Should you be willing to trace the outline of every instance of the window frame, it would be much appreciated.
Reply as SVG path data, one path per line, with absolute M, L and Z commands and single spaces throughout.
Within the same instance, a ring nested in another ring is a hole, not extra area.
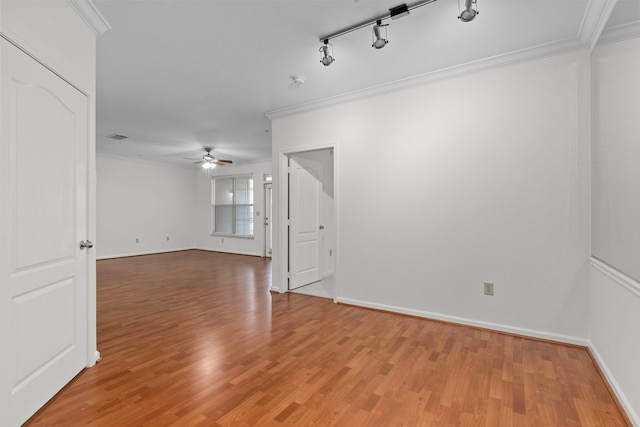
M 231 237 L 245 239 L 254 239 L 255 235 L 255 181 L 252 173 L 247 174 L 221 175 L 211 177 L 211 201 L 211 225 L 210 223 L 211 236 L 218 236 Z M 246 207 L 251 206 L 251 212 L 252 234 L 236 234 L 237 211 L 237 207 Z M 216 180 L 224 180 L 227 179 L 232 179 L 232 193 L 233 191 L 232 203 L 229 205 L 216 204 Z M 216 206 L 232 206 L 231 221 L 232 232 L 220 232 L 216 231 Z M 240 203 L 236 203 L 236 178 L 247 178 L 251 180 L 251 204 Z

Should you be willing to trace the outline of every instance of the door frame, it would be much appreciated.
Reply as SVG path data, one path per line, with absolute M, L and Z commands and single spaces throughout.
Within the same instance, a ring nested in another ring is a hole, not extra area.
M 334 201 L 333 222 L 335 235 L 333 253 L 334 261 L 334 290 L 333 301 L 338 303 L 339 287 L 339 225 L 338 221 L 339 199 L 339 155 L 337 142 L 329 142 L 325 144 L 304 146 L 293 149 L 280 150 L 276 160 L 277 174 L 274 174 L 274 209 L 273 227 L 274 237 L 277 233 L 278 240 L 273 248 L 273 259 L 278 268 L 272 271 L 273 277 L 272 283 L 280 285 L 272 289 L 282 293 L 289 292 L 288 285 L 288 263 L 289 257 L 288 214 L 289 195 L 288 180 L 288 160 L 289 156 L 306 152 L 328 149 L 333 150 L 333 165 Z
M 273 251 L 273 236 L 274 232 L 273 221 L 274 223 L 273 214 L 273 182 L 266 182 L 263 184 L 264 194 L 264 210 L 263 221 L 265 230 L 264 237 L 264 249 L 263 247 L 264 255 L 262 256 L 271 258 Z M 268 199 L 267 195 L 270 189 L 271 193 L 271 197 Z M 271 239 L 269 236 L 269 229 L 271 229 Z M 268 251 L 268 246 L 270 246 L 271 252 Z

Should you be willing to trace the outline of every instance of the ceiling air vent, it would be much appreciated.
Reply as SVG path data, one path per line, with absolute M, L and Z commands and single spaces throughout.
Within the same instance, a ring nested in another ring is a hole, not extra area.
M 126 139 L 129 137 L 122 135 L 117 134 L 113 134 L 106 137 L 118 141 Z

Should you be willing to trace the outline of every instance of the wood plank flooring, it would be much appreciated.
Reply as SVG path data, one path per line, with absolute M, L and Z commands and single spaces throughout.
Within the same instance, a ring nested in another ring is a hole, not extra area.
M 628 425 L 586 349 L 528 339 L 471 328 L 336 304 L 329 300 L 297 294 L 270 294 L 270 260 L 260 258 L 196 251 L 183 252 L 98 261 L 98 343 L 103 361 L 82 373 L 28 422 L 27 426 L 350 426 L 619 426 Z

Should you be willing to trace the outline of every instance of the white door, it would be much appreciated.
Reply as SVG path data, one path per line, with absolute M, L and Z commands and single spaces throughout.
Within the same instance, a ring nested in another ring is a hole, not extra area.
M 317 281 L 321 279 L 320 263 L 319 204 L 321 185 L 317 172 L 303 167 L 291 157 L 288 162 L 290 166 L 289 185 L 289 217 L 290 221 L 289 236 L 289 270 L 290 274 L 289 289 L 294 289 Z
M 87 365 L 87 286 L 87 250 L 81 250 L 79 244 L 87 232 L 87 182 L 88 98 L 55 74 L 2 38 L 2 54 L 0 94 L 1 103 L 0 162 L 0 279 L 1 344 L 2 398 L 8 405 L 7 426 L 17 426 L 25 421 Z
M 273 209 L 272 184 L 265 184 L 265 210 L 264 208 L 265 216 L 265 257 L 272 257 L 273 237 L 272 219 L 272 215 Z

